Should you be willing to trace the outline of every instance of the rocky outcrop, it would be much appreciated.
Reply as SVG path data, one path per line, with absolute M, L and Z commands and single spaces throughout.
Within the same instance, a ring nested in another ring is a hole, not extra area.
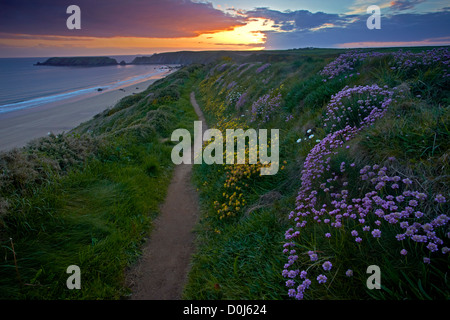
M 197 52 L 193 51 L 182 51 L 178 52 L 156 53 L 150 56 L 146 56 L 136 57 L 130 64 L 175 64 L 186 65 L 196 63 L 204 64 L 209 63 L 221 58 L 226 57 L 237 59 L 250 55 L 252 53 L 246 52 L 232 51 L 201 51 Z
M 57 66 L 101 66 L 118 65 L 118 63 L 115 59 L 107 57 L 55 57 L 47 59 L 44 63 L 38 62 L 34 65 Z

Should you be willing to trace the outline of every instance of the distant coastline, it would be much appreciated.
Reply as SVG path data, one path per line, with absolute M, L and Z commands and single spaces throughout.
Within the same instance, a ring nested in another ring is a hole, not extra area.
M 142 56 L 134 58 L 132 62 L 127 63 L 123 60 L 120 62 L 113 58 L 107 57 L 55 57 L 49 58 L 43 62 L 38 62 L 33 65 L 38 66 L 65 66 L 63 67 L 72 66 L 92 67 L 107 66 L 113 66 L 117 65 L 121 66 L 130 65 L 141 65 L 172 64 L 171 66 L 163 66 L 159 69 L 175 70 L 180 68 L 184 64 L 188 64 L 192 63 L 191 59 L 186 60 L 181 57 L 175 57 L 171 56 L 163 60 L 168 61 L 164 63 L 156 62 L 161 60 L 159 55 L 156 60 L 153 56 Z M 172 66 L 175 64 L 177 66 Z M 176 61 L 178 62 L 171 62 Z
M 92 95 L 86 97 L 82 96 L 74 100 L 66 100 L 58 101 L 37 107 L 18 110 L 11 112 L 0 114 L 0 135 L 2 139 L 0 143 L 0 151 L 6 151 L 16 147 L 21 147 L 25 145 L 33 139 L 46 136 L 48 132 L 56 134 L 69 131 L 83 122 L 91 119 L 92 117 L 108 108 L 112 108 L 122 98 L 139 93 L 145 90 L 157 80 L 165 77 L 175 70 L 167 70 L 154 75 L 150 78 L 138 83 L 134 83 L 122 88 L 116 88 L 97 95 Z
M 105 66 L 118 65 L 122 65 L 126 64 L 125 61 L 117 62 L 117 60 L 109 57 L 53 57 L 48 59 L 44 62 L 38 62 L 34 65 L 39 66 Z
M 19 110 L 34 108 L 39 106 L 67 101 L 71 101 L 126 87 L 146 81 L 156 75 L 177 69 L 177 65 L 117 65 L 115 61 L 122 61 L 131 62 L 135 56 L 112 56 L 110 57 L 78 57 L 58 58 L 46 57 L 24 58 L 12 58 L 0 59 L 0 68 L 2 72 L 0 76 L 0 81 L 3 85 L 0 94 L 0 117 Z M 36 65 L 39 60 L 39 66 Z

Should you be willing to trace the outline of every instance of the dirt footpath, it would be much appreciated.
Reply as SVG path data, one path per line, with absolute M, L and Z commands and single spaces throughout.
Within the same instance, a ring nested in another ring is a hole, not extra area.
M 176 300 L 180 299 L 185 285 L 190 265 L 190 258 L 194 251 L 194 239 L 193 228 L 196 224 L 199 212 L 197 193 L 191 183 L 192 164 L 181 164 L 176 167 L 168 191 L 167 195 L 159 216 L 155 221 L 153 230 L 143 249 L 142 257 L 127 275 L 127 283 L 132 291 L 131 300 Z M 195 94 L 191 92 L 191 102 L 199 118 L 203 123 L 203 130 L 207 129 L 204 117 L 195 99 Z

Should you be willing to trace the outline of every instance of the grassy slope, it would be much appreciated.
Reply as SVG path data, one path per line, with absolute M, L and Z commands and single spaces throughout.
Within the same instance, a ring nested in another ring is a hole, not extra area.
M 283 253 L 284 232 L 294 225 L 288 221 L 288 215 L 295 207 L 295 199 L 301 184 L 300 177 L 305 159 L 317 139 L 323 139 L 326 133 L 322 127 L 326 106 L 332 96 L 345 87 L 359 85 L 402 86 L 408 93 L 393 103 L 385 116 L 363 131 L 349 143 L 350 149 L 333 157 L 331 164 L 338 172 L 340 162 L 357 163 L 356 168 L 345 173 L 353 197 L 363 196 L 364 186 L 359 178 L 359 171 L 364 165 L 383 164 L 388 157 L 395 156 L 397 160 L 389 168 L 413 180 L 417 189 L 431 197 L 438 193 L 448 196 L 449 104 L 448 80 L 442 77 L 442 67 L 422 67 L 408 73 L 390 69 L 390 57 L 373 58 L 359 64 L 352 73 L 360 72 L 358 76 L 346 77 L 350 72 L 326 82 L 317 73 L 343 51 L 329 50 L 293 50 L 278 60 L 276 55 L 259 55 L 246 62 L 260 62 L 243 72 L 248 67 L 227 59 L 205 70 L 204 80 L 200 82 L 197 96 L 209 122 L 209 127 L 234 128 L 262 127 L 280 129 L 280 160 L 286 166 L 274 177 L 260 177 L 249 165 L 219 166 L 196 166 L 195 171 L 196 182 L 199 189 L 204 213 L 198 229 L 199 247 L 184 295 L 188 299 L 287 299 L 286 279 L 281 274 L 288 259 Z M 349 234 L 352 226 L 347 224 L 348 232 L 336 232 L 328 227 L 310 221 L 297 240 L 298 268 L 308 270 L 313 284 L 304 297 L 308 299 L 359 299 L 448 298 L 448 255 L 430 254 L 427 249 L 411 241 L 398 242 L 394 236 L 402 230 L 397 226 L 383 226 L 383 240 L 378 241 L 370 236 L 364 238 L 364 245 L 357 246 Z M 281 94 L 282 102 L 271 115 L 271 120 L 266 123 L 250 122 L 252 103 L 266 93 Z M 383 290 L 368 290 L 366 269 L 371 263 L 381 267 Z M 333 268 L 326 285 L 319 285 L 315 280 L 325 260 L 333 261 Z M 445 205 L 437 206 L 430 201 L 424 210 L 429 217 L 448 212 Z M 317 262 L 310 261 L 305 253 L 313 249 L 321 256 Z M 432 256 L 433 264 L 425 265 L 422 261 L 422 256 Z M 256 70 L 267 62 L 272 64 L 258 75 Z M 344 273 L 350 266 L 354 272 L 353 278 L 347 278 Z M 316 137 L 305 142 L 308 128 Z M 409 251 L 407 258 L 398 254 L 403 247 Z M 443 228 L 437 233 L 449 244 Z M 329 240 L 323 236 L 328 231 L 335 232 Z M 239 99 L 246 94 L 246 103 L 240 104 Z M 291 115 L 293 119 L 286 122 L 286 117 Z M 414 48 L 415 53 L 425 48 Z M 295 142 L 301 137 L 302 143 Z
M 117 299 L 127 295 L 128 291 L 124 284 L 124 271 L 140 254 L 140 245 L 151 228 L 152 221 L 159 211 L 159 204 L 163 201 L 173 167 L 170 157 L 171 149 L 170 134 L 175 128 L 184 127 L 190 130 L 196 116 L 189 102 L 190 84 L 195 68 L 188 68 L 159 81 L 142 93 L 122 99 L 113 109 L 107 110 L 90 121 L 81 125 L 69 134 L 48 137 L 31 143 L 26 148 L 2 154 L 0 162 L 3 172 L 0 186 L 2 207 L 1 216 L 1 229 L 2 260 L 0 264 L 0 299 Z M 68 265 L 78 265 L 81 270 L 81 290 L 70 290 L 66 289 L 67 269 Z
M 393 86 L 405 85 L 411 92 L 392 106 L 386 116 L 352 140 L 350 152 L 341 152 L 332 160 L 332 167 L 338 169 L 341 162 L 356 162 L 358 170 L 366 164 L 382 163 L 389 155 L 397 158 L 395 168 L 414 180 L 429 194 L 448 194 L 448 84 L 442 82 L 438 69 L 405 75 L 391 70 L 386 59 L 371 59 L 357 66 L 361 76 L 323 81 L 318 73 L 343 50 L 309 49 L 258 53 L 235 62 L 225 58 L 216 65 L 184 69 L 157 83 L 141 94 L 125 98 L 112 109 L 79 126 L 73 134 L 48 138 L 32 143 L 25 149 L 1 155 L 2 175 L 0 181 L 0 241 L 4 258 L 0 265 L 0 298 L 34 298 L 115 299 L 128 295 L 124 283 L 124 269 L 139 256 L 139 246 L 148 231 L 162 201 L 172 168 L 170 160 L 171 143 L 165 142 L 175 128 L 184 127 L 191 130 L 195 114 L 189 103 L 189 93 L 194 89 L 211 128 L 247 128 L 256 126 L 250 120 L 252 103 L 265 94 L 280 95 L 281 100 L 269 122 L 259 125 L 264 128 L 280 128 L 281 169 L 276 176 L 259 177 L 256 166 L 195 166 L 194 179 L 200 192 L 203 213 L 198 229 L 198 252 L 194 258 L 184 298 L 193 299 L 287 299 L 286 279 L 280 274 L 288 257 L 282 253 L 286 230 L 292 225 L 287 216 L 294 208 L 304 162 L 315 142 L 297 143 L 298 138 L 304 139 L 309 128 L 319 140 L 327 134 L 322 127 L 325 107 L 332 95 L 348 86 L 374 84 Z M 342 234 L 329 241 L 322 235 L 329 229 L 311 223 L 300 236 L 302 250 L 321 250 L 321 259 L 333 259 L 333 276 L 328 286 L 314 285 L 305 297 L 332 299 L 367 298 L 375 294 L 365 288 L 367 263 L 378 264 L 382 267 L 384 291 L 376 292 L 376 298 L 448 298 L 448 285 L 443 274 L 448 268 L 448 259 L 434 259 L 430 267 L 421 264 L 423 249 L 409 243 L 407 262 L 398 255 L 399 243 L 368 241 L 369 245 L 357 247 Z M 83 291 L 70 291 L 65 288 L 66 269 L 71 263 L 81 266 Z M 351 186 L 361 185 L 358 172 L 349 170 L 347 177 Z M 318 266 L 302 256 L 299 265 L 313 270 Z M 341 275 L 349 264 L 356 275 L 350 280 Z M 256 71 L 266 63 L 272 64 L 261 73 Z M 382 229 L 393 236 L 399 230 Z M 352 193 L 357 196 L 362 192 L 353 186 Z M 235 107 L 244 92 L 246 97 Z M 429 206 L 429 214 L 437 214 Z

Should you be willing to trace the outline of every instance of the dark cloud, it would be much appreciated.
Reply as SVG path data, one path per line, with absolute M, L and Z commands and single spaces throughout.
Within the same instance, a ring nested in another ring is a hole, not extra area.
M 5 33 L 43 35 L 79 36 L 108 37 L 118 36 L 133 37 L 156 37 L 163 38 L 196 36 L 201 33 L 229 29 L 239 25 L 243 25 L 243 21 L 214 8 L 211 3 L 199 3 L 188 0 L 79 0 L 41 0 L 37 1 L 23 0 L 2 0 L 0 7 L 0 32 Z M 81 10 L 81 30 L 67 30 L 66 21 L 69 16 L 66 12 L 67 6 L 77 4 Z
M 440 12 L 417 14 L 400 14 L 388 16 L 382 16 L 380 30 L 369 30 L 366 25 L 366 21 L 369 15 L 354 16 L 351 22 L 314 31 L 310 30 L 297 30 L 290 32 L 277 32 L 271 31 L 266 33 L 267 40 L 266 47 L 272 49 L 274 48 L 283 49 L 313 46 L 314 47 L 331 47 L 346 43 L 363 42 L 408 42 L 423 41 L 431 39 L 441 39 L 449 41 L 450 37 L 450 11 L 446 10 Z
M 319 27 L 327 23 L 338 24 L 344 23 L 350 16 L 344 16 L 336 14 L 332 14 L 321 12 L 312 13 L 312 12 L 305 10 L 289 11 L 281 12 L 264 7 L 262 8 L 257 8 L 254 10 L 246 12 L 248 17 L 267 18 L 273 20 L 275 24 L 280 26 L 281 30 L 285 31 L 298 30 L 304 30 Z
M 405 10 L 414 8 L 417 4 L 424 2 L 426 0 L 395 0 L 391 2 L 391 8 L 397 10 L 402 11 L 400 10 Z

